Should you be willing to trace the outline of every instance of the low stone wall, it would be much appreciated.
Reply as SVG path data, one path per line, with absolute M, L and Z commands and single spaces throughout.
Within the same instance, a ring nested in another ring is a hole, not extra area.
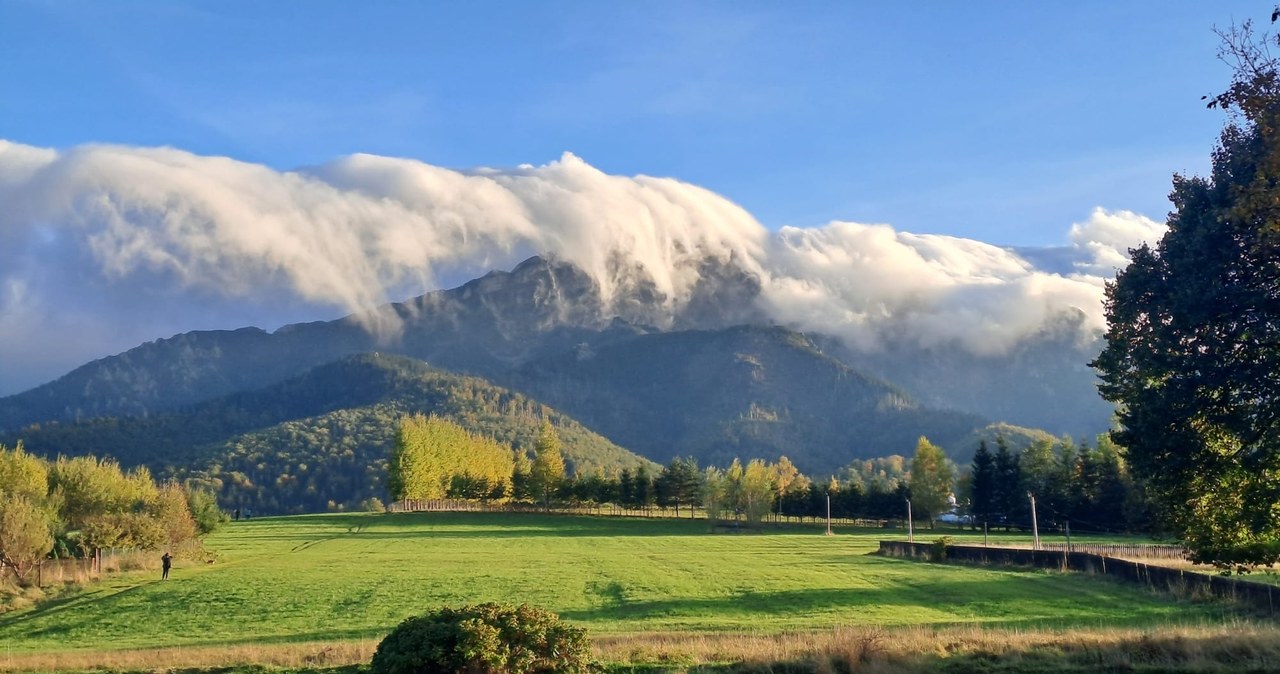
M 1209 595 L 1228 598 L 1248 604 L 1272 615 L 1280 615 L 1280 587 L 1267 584 L 1126 560 L 1089 553 L 972 546 L 951 545 L 946 548 L 947 561 L 981 565 L 1018 566 L 1054 569 L 1105 575 L 1154 588 L 1192 595 Z M 879 554 L 894 557 L 929 559 L 933 545 L 929 543 L 912 543 L 900 541 L 880 541 Z

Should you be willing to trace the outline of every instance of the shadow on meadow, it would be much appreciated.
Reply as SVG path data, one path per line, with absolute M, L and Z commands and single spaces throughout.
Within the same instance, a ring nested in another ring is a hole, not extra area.
M 90 611 L 94 605 L 100 602 L 139 592 L 145 586 L 131 585 L 124 587 L 99 585 L 85 591 L 41 602 L 35 609 L 5 614 L 0 614 L 0 629 L 26 621 L 35 616 L 45 617 L 62 614 Z M 57 633 L 57 630 L 46 629 L 41 632 Z
M 685 519 L 511 512 L 507 513 L 428 512 L 372 515 L 326 515 L 309 517 L 311 524 L 325 526 L 324 534 L 355 535 L 365 538 L 447 537 L 460 538 L 495 538 L 625 536 L 646 537 L 679 536 L 819 536 L 823 532 L 819 525 L 797 524 L 768 525 L 761 528 L 722 529 L 712 534 L 706 519 Z M 312 526 L 296 533 L 285 531 L 236 532 L 235 538 L 267 540 L 271 539 L 314 538 L 316 529 Z
M 602 605 L 590 609 L 561 611 L 562 618 L 589 624 L 594 622 L 656 620 L 674 618 L 727 620 L 813 615 L 861 607 L 878 616 L 912 616 L 922 611 L 940 612 L 931 626 L 974 625 L 974 615 L 982 615 L 981 625 L 1005 628 L 1087 625 L 1096 625 L 1101 618 L 1116 626 L 1149 624 L 1152 618 L 1173 617 L 1178 607 L 1186 604 L 1171 597 L 1139 607 L 1124 605 L 1111 610 L 1082 601 L 1080 594 L 1040 595 L 1036 576 L 1028 583 L 1011 585 L 1003 575 L 984 579 L 968 578 L 942 582 L 917 583 L 913 578 L 885 579 L 877 587 L 851 588 L 817 588 L 777 591 L 744 590 L 725 597 L 636 600 L 628 598 L 624 588 L 614 583 L 587 588 Z M 1130 593 L 1130 587 L 1105 579 L 1088 579 L 1091 591 L 1100 591 L 1099 602 L 1117 600 L 1109 592 Z

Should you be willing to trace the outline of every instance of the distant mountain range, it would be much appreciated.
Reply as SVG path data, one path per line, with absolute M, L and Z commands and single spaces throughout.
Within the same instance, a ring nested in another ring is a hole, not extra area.
M 589 275 L 567 263 L 534 257 L 509 272 L 494 272 L 467 284 L 336 321 L 290 325 L 271 334 L 255 328 L 184 333 L 86 364 L 54 382 L 0 400 L 0 429 L 9 441 L 22 437 L 33 451 L 112 454 L 123 461 L 207 472 L 217 462 L 219 480 L 234 472 L 261 486 L 231 462 L 280 450 L 315 456 L 341 451 L 366 452 L 352 465 L 372 466 L 369 452 L 385 451 L 388 430 L 371 431 L 368 424 L 416 411 L 446 413 L 488 432 L 526 443 L 530 425 L 506 419 L 503 400 L 518 400 L 516 418 L 552 415 L 574 440 L 565 444 L 572 463 L 610 470 L 644 461 L 621 447 L 658 462 L 685 455 L 720 465 L 736 457 L 791 458 L 805 473 L 831 474 L 855 458 L 909 453 L 923 434 L 965 461 L 990 422 L 999 421 L 1085 435 L 1105 430 L 1110 411 L 1092 389 L 1093 375 L 1053 334 L 1005 359 L 982 359 L 961 351 L 900 346 L 873 355 L 854 352 L 833 338 L 764 325 L 750 307 L 759 285 L 727 265 L 707 264 L 693 297 L 673 315 L 665 299 L 641 278 L 606 298 Z M 350 494 L 314 487 L 307 508 L 326 500 L 351 501 Z M 464 390 L 488 402 L 469 414 L 455 396 Z M 390 320 L 394 337 L 378 337 L 365 326 Z M 326 439 L 316 429 L 343 429 Z M 311 434 L 302 444 L 280 439 Z

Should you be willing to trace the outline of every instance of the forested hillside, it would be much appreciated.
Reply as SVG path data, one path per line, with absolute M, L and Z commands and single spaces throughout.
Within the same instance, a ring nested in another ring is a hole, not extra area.
M 773 461 L 785 454 L 804 472 L 830 475 L 853 459 L 910 452 L 922 434 L 955 452 L 968 455 L 976 445 L 976 432 L 987 424 L 978 416 L 924 408 L 903 390 L 855 370 L 822 352 L 805 335 L 777 327 L 742 326 L 723 330 L 643 334 L 598 345 L 583 344 L 571 352 L 529 363 L 512 377 L 511 385 L 555 406 L 617 442 L 661 463 L 678 456 L 695 456 L 704 464 L 726 465 L 735 458 L 761 458 Z
M 53 423 L 27 429 L 21 436 L 32 451 L 50 455 L 62 453 L 107 455 L 126 465 L 147 465 L 160 474 L 199 478 L 217 489 L 224 504 L 268 512 L 300 512 L 357 506 L 368 498 L 385 498 L 385 467 L 399 418 L 407 414 L 430 413 L 456 421 L 469 429 L 520 449 L 532 447 L 543 418 L 558 428 L 570 466 L 577 470 L 634 468 L 649 463 L 580 425 L 572 419 L 529 398 L 476 378 L 451 374 L 407 358 L 382 354 L 352 356 L 314 369 L 301 376 L 258 390 L 227 396 L 178 411 L 145 417 L 96 419 L 77 423 Z

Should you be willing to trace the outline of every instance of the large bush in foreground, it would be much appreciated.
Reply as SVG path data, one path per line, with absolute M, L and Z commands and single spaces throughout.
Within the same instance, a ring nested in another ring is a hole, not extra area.
M 588 648 L 585 630 L 564 624 L 554 613 L 525 604 L 516 607 L 490 603 L 456 608 L 444 607 L 424 615 L 406 619 L 380 643 L 372 659 L 372 674 L 582 674 L 588 670 Z

